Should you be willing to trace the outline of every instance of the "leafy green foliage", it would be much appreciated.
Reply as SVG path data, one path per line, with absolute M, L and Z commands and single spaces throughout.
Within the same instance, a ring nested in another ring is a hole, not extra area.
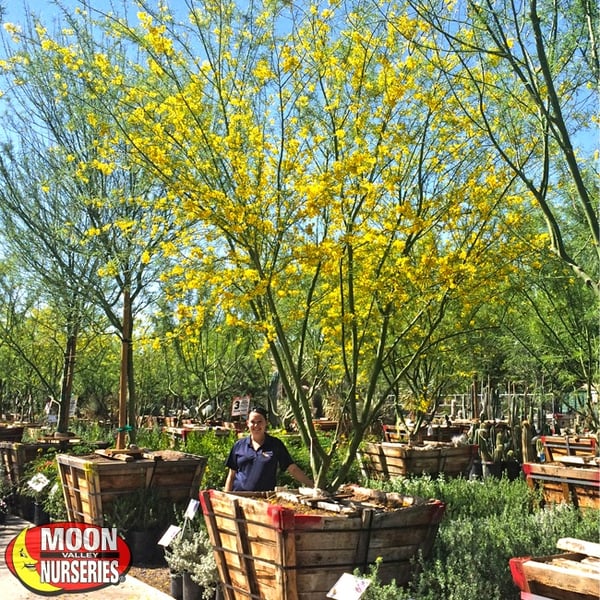
M 158 426 L 153 428 L 141 428 L 137 430 L 137 445 L 141 448 L 147 448 L 153 450 L 164 450 L 169 448 L 172 444 L 172 440 L 167 433 L 163 432 Z
M 272 434 L 280 438 L 286 445 L 295 462 L 307 473 L 311 473 L 310 458 L 310 448 L 307 447 L 300 436 L 296 434 L 275 433 Z M 330 478 L 335 474 L 342 463 L 347 450 L 348 442 L 346 438 L 342 437 L 337 440 L 337 451 L 333 455 L 330 471 Z M 336 440 L 332 432 L 318 432 L 317 437 L 321 446 L 328 451 L 331 446 Z M 346 477 L 347 481 L 359 481 L 361 477 L 359 464 L 356 460 L 350 468 Z M 296 487 L 297 483 L 292 477 L 283 473 L 280 479 L 282 485 L 288 485 L 291 487 Z M 331 483 L 327 480 L 326 484 Z
M 207 464 L 201 486 L 206 489 L 222 488 L 225 482 L 226 472 L 225 463 L 230 450 L 236 438 L 236 434 L 232 431 L 227 435 L 217 434 L 212 429 L 205 432 L 193 432 L 187 435 L 186 440 L 181 449 L 189 453 L 207 457 Z
M 155 487 L 141 488 L 134 491 L 119 495 L 111 502 L 104 514 L 104 522 L 110 526 L 115 527 L 122 532 L 165 529 L 173 521 L 178 510 L 182 510 L 185 506 L 176 506 Z
M 63 520 L 67 518 L 67 514 L 60 477 L 58 475 L 58 466 L 56 460 L 56 454 L 61 452 L 60 448 L 50 447 L 41 444 L 38 449 L 36 458 L 25 465 L 21 481 L 16 492 L 21 496 L 32 499 L 41 504 L 43 509 L 55 520 Z M 69 447 L 68 453 L 75 455 L 85 455 L 91 453 L 94 449 L 86 442 Z M 33 481 L 42 476 L 49 482 L 40 489 L 35 489 L 28 484 Z
M 512 580 L 509 568 L 509 558 L 526 555 L 539 556 L 557 553 L 556 542 L 561 537 L 574 537 L 597 542 L 600 525 L 600 511 L 580 511 L 568 506 L 559 506 L 537 509 L 536 498 L 523 480 L 514 481 L 491 479 L 480 481 L 433 479 L 422 477 L 411 479 L 398 479 L 388 482 L 368 482 L 370 486 L 404 494 L 438 498 L 446 503 L 447 509 L 429 559 L 416 558 L 420 570 L 406 589 L 399 589 L 395 584 L 383 585 L 377 582 L 377 565 L 372 566 L 374 581 L 365 596 L 365 600 L 406 600 L 417 598 L 421 600 L 470 600 L 474 598 L 485 598 L 489 600 L 518 600 L 520 594 Z

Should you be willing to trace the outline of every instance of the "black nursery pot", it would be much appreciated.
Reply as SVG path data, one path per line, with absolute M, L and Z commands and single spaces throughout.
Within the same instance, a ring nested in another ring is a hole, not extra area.
M 41 503 L 35 502 L 34 505 L 33 521 L 36 526 L 44 525 L 50 523 L 50 516 L 48 512 L 43 509 L 43 505 Z
M 170 573 L 170 595 L 176 600 L 183 600 L 183 577 L 181 573 Z
M 502 476 L 503 465 L 500 463 L 488 461 L 482 461 L 483 477 L 492 477 L 500 479 Z
M 163 565 L 165 562 L 161 547 L 158 544 L 161 534 L 159 530 L 153 529 L 146 530 L 131 530 L 124 536 L 131 552 L 132 560 L 132 564 L 137 566 L 144 565 Z
M 477 479 L 481 479 L 483 477 L 482 460 L 476 457 L 473 461 L 469 474 L 469 480 Z
M 183 600 L 201 600 L 203 591 L 201 587 L 191 579 L 190 573 L 184 573 L 182 578 L 183 596 Z
M 509 460 L 504 463 L 504 470 L 508 479 L 511 481 L 513 481 L 519 478 L 522 470 L 521 464 L 515 460 Z

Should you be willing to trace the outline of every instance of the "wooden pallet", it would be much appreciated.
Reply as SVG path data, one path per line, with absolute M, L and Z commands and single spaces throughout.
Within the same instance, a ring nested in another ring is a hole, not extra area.
M 557 543 L 557 549 L 566 551 L 565 553 L 538 558 L 526 557 L 511 558 L 509 562 L 513 580 L 521 591 L 521 598 L 529 600 L 536 600 L 540 598 L 549 598 L 555 600 L 598 600 L 600 596 L 600 544 L 572 538 L 560 538 Z
M 562 462 L 546 463 L 523 463 L 523 469 L 528 485 L 533 488 L 541 488 L 543 493 L 544 501 L 549 504 L 569 503 L 579 508 L 591 508 L 596 509 L 600 508 L 600 471 L 595 461 L 583 462 L 583 457 L 573 457 L 582 461 L 576 465 L 566 464 Z

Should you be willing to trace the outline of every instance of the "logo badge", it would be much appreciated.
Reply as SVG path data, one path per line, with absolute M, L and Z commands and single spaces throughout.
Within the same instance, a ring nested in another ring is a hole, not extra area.
M 118 535 L 116 528 L 108 528 L 76 522 L 57 522 L 51 524 L 25 528 L 8 544 L 5 554 L 6 564 L 13 575 L 18 578 L 25 587 L 38 594 L 47 596 L 96 590 L 122 582 L 131 565 L 131 552 L 125 540 Z

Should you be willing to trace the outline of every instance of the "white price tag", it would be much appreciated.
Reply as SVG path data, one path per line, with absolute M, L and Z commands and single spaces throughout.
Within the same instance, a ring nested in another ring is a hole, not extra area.
M 187 519 L 193 520 L 195 516 L 196 515 L 200 505 L 199 500 L 191 499 L 190 499 L 184 515 Z
M 326 597 L 338 600 L 359 600 L 370 584 L 372 582 L 368 579 L 360 578 L 348 573 L 344 573 L 328 593 Z
M 178 526 L 174 525 L 170 525 L 169 527 L 160 539 L 157 544 L 165 547 L 169 546 L 182 529 Z

